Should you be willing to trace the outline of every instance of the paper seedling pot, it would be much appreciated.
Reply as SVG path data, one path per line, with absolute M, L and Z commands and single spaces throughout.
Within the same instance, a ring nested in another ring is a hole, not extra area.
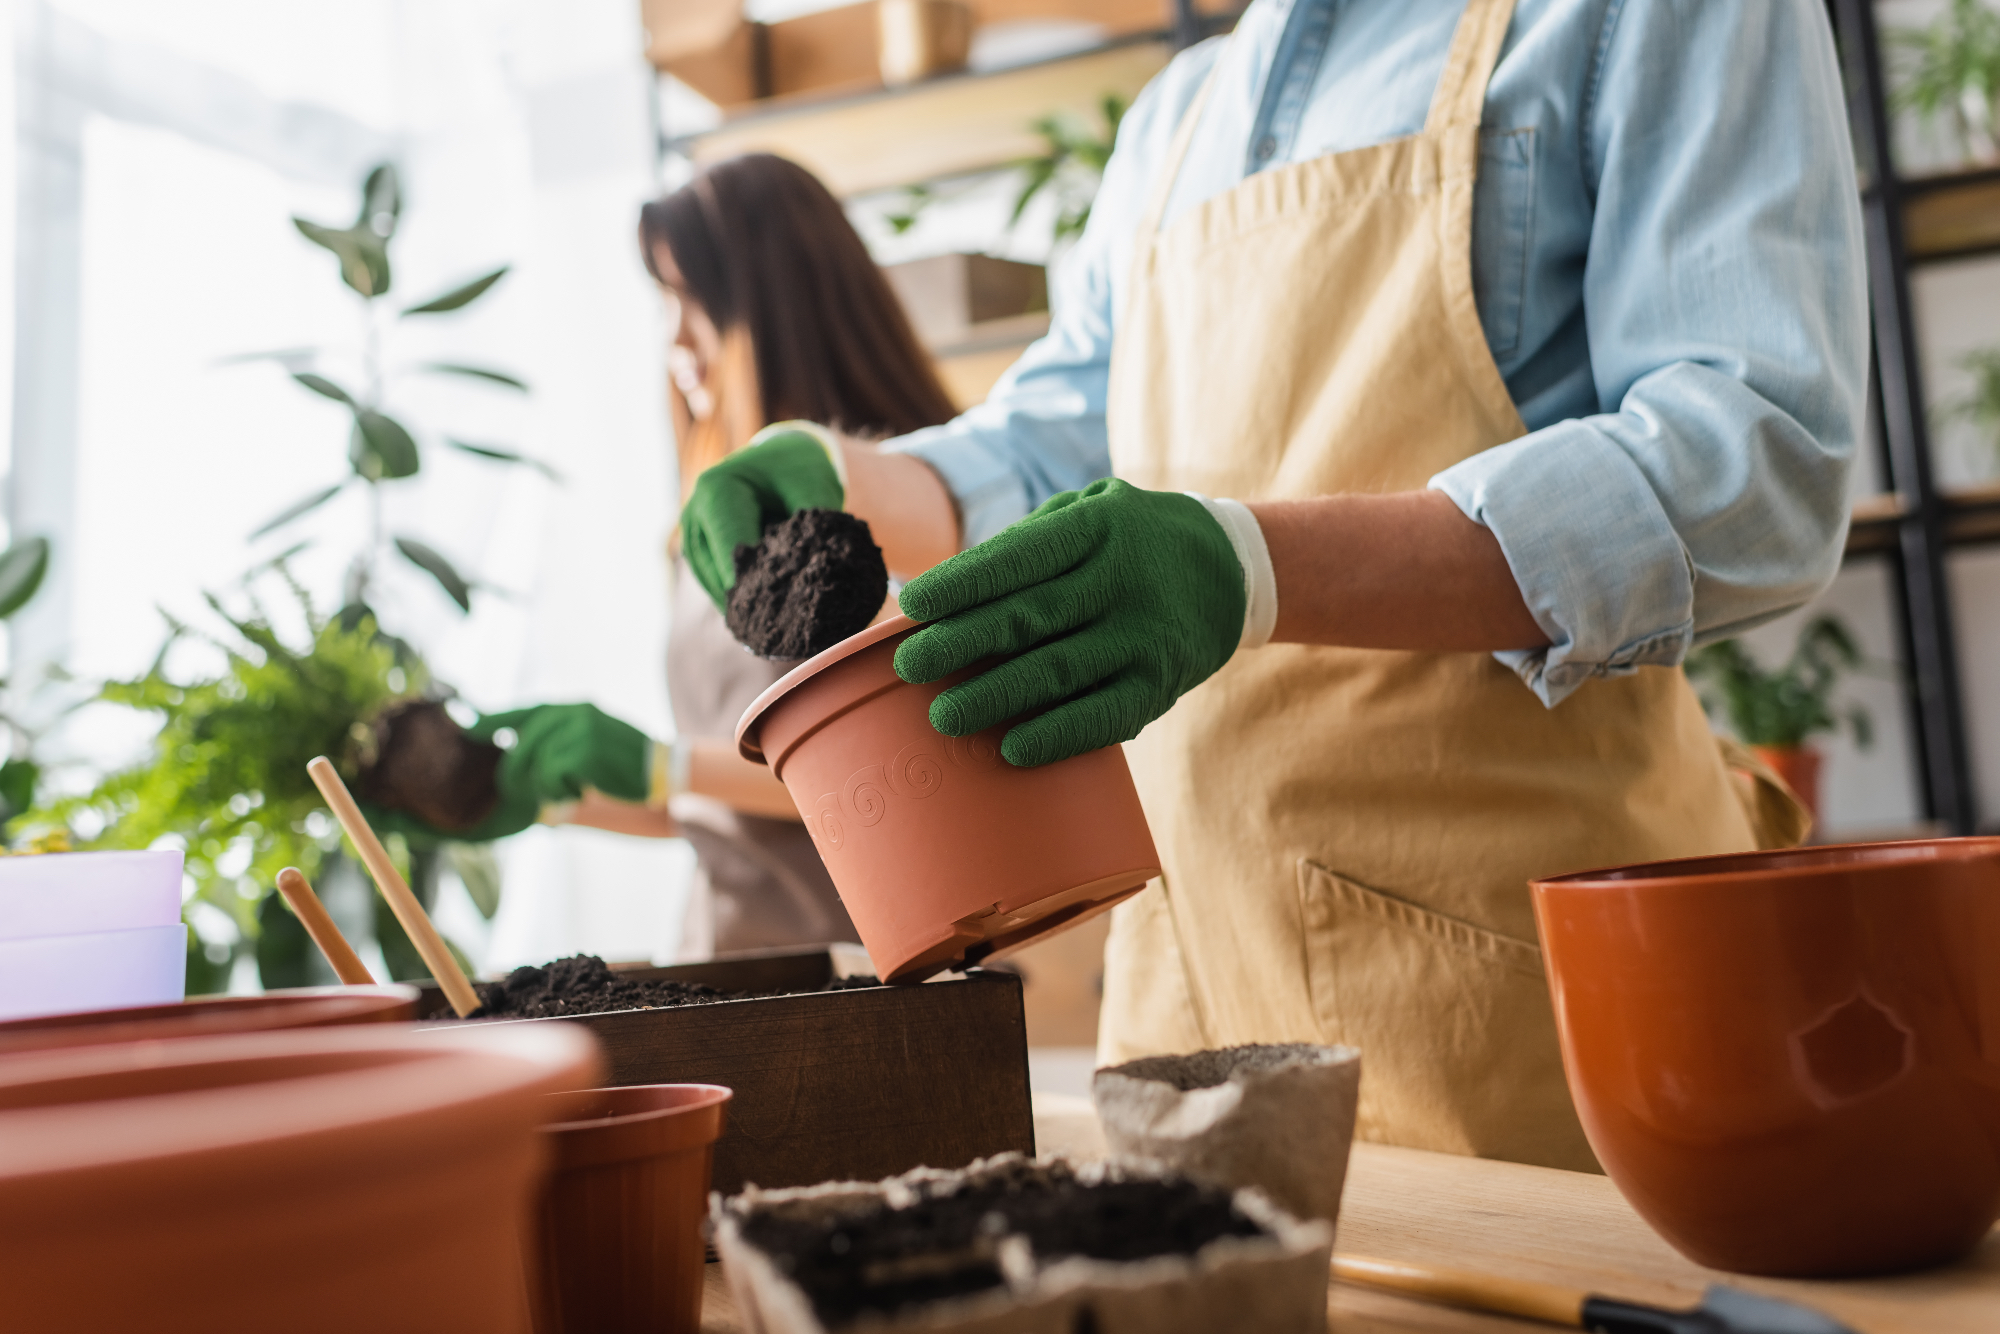
M 711 1160 L 732 1091 L 713 1085 L 664 1084 L 574 1091 L 551 1095 L 547 1102 L 552 1121 L 542 1129 L 555 1159 L 540 1209 L 536 1334 L 696 1334 L 700 1327 L 705 1249 L 701 1231 L 707 1210 Z
M 420 991 L 411 985 L 389 984 L 290 989 L 245 996 L 205 996 L 182 1002 L 48 1016 L 0 1023 L 0 1055 L 133 1041 L 153 1041 L 259 1031 L 414 1020 Z
M 1531 886 L 1569 1084 L 1592 1149 L 1637 1212 L 1688 1258 L 1713 1268 L 1765 1275 L 1828 1277 L 1894 1272 L 1947 1262 L 1972 1250 L 2000 1211 L 2000 839 L 1972 838 L 1763 852 L 1672 861 L 1561 876 Z
M 367 1025 L 38 1052 L 0 1060 L 0 1283 L 9 1334 L 210 1334 L 223 1330 L 285 1329 L 290 1334 L 429 1334 L 454 1329 L 526 1334 L 530 1313 L 522 1258 L 548 1153 L 540 1134 L 546 1093 L 597 1082 L 596 1046 L 583 1030 L 557 1025 L 421 1033 L 398 1027 Z
M 1114 746 L 1034 769 L 1011 766 L 999 754 L 1004 725 L 966 738 L 943 737 L 929 724 L 928 709 L 935 696 L 970 672 L 925 685 L 906 684 L 893 671 L 894 650 L 919 624 L 901 615 L 871 627 L 798 666 L 763 693 L 743 715 L 735 735 L 744 756 L 768 763 L 790 791 L 880 976 L 889 981 L 911 981 L 1014 949 L 1107 909 L 1158 875 L 1158 858 L 1121 747 Z

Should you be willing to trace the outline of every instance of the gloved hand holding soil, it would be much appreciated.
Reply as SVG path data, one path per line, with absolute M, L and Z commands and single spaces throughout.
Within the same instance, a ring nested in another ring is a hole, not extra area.
M 460 728 L 439 701 L 410 700 L 391 706 L 360 727 L 354 791 L 359 800 L 380 811 L 405 813 L 438 834 L 465 834 L 488 820 L 500 803 L 499 772 L 505 753 L 501 748 Z
M 806 659 L 868 627 L 887 598 L 889 572 L 865 521 L 837 509 L 806 508 L 765 529 L 763 539 L 754 546 L 739 546 L 735 552 L 736 582 L 729 591 L 725 619 L 732 634 L 755 654 L 774 659 Z

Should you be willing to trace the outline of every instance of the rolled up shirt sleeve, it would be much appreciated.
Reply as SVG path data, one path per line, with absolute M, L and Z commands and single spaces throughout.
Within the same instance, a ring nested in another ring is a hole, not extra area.
M 1584 126 L 1586 175 L 1595 197 L 1584 279 L 1584 317 L 1600 414 L 1557 422 L 1442 471 L 1429 482 L 1496 535 L 1548 648 L 1496 654 L 1551 706 L 1591 678 L 1680 662 L 1692 646 L 1765 622 L 1812 599 L 1837 570 L 1847 525 L 1847 477 L 1863 416 L 1867 363 L 1865 264 L 1856 183 L 1834 50 L 1817 0 L 1706 0 L 1702 5 L 1614 4 Z

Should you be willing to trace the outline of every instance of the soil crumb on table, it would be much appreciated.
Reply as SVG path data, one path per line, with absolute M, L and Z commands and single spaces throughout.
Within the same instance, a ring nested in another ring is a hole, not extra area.
M 576 955 L 554 961 L 544 966 L 525 966 L 514 970 L 501 982 L 476 984 L 483 1004 L 467 1018 L 543 1018 L 710 1003 L 732 998 L 730 993 L 702 985 L 668 980 L 637 980 L 620 976 L 598 956 Z
M 725 620 L 734 637 L 761 656 L 777 659 L 802 659 L 815 655 L 868 626 L 887 598 L 889 572 L 865 521 L 839 510 L 803 509 L 764 531 L 763 541 L 735 552 L 737 580 L 729 595 Z
M 1038 1267 L 1072 1255 L 1119 1263 L 1194 1252 L 1218 1238 L 1265 1236 L 1263 1228 L 1235 1208 L 1230 1193 L 1181 1180 L 1079 1181 L 1064 1163 L 1024 1163 L 954 1191 L 946 1185 L 924 1188 L 917 1202 L 897 1209 L 878 1203 L 837 1217 L 781 1206 L 745 1218 L 741 1233 L 804 1290 L 824 1326 L 836 1330 L 866 1312 L 885 1316 L 1004 1285 L 997 1257 L 1003 1237 L 1025 1236 Z
M 366 737 L 360 744 L 354 792 L 358 798 L 379 808 L 411 814 L 433 828 L 452 834 L 472 830 L 487 819 L 499 802 L 498 771 L 504 752 L 498 747 L 470 735 L 453 720 L 441 702 L 414 699 L 393 705 L 362 726 Z

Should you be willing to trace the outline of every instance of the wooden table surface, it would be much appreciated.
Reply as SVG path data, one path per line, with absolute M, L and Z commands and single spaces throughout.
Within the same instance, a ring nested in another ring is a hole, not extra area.
M 1336 1238 L 1338 1250 L 1390 1259 L 1421 1261 L 1582 1287 L 1614 1297 L 1671 1306 L 1693 1306 L 1713 1281 L 1816 1306 L 1864 1334 L 1993 1334 L 2000 1329 L 2000 1228 L 1991 1233 L 1974 1256 L 1955 1266 L 1899 1278 L 1827 1282 L 1756 1279 L 1708 1271 L 1680 1257 L 1635 1215 L 1606 1177 L 1373 1145 L 1355 1145 Z M 1518 1334 L 1551 1326 L 1434 1306 L 1335 1282 L 1329 1287 L 1329 1327 L 1340 1334 Z M 739 1334 L 743 1329 L 718 1265 L 710 1265 L 708 1275 L 703 1334 Z

